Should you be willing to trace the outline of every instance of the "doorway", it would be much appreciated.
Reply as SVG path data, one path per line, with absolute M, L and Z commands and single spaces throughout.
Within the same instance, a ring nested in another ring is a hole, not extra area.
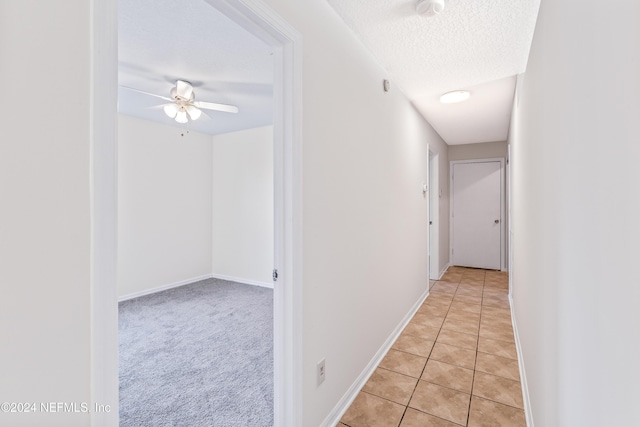
M 301 207 L 302 203 L 301 178 L 302 173 L 301 148 L 301 87 L 302 61 L 301 36 L 278 15 L 262 4 L 248 4 L 240 0 L 207 0 L 207 3 L 274 48 L 275 64 L 274 93 L 274 228 L 276 252 L 274 266 L 279 275 L 274 288 L 274 411 L 275 425 L 284 426 L 301 425 L 301 331 L 298 326 L 301 322 L 301 250 L 302 246 Z M 91 313 L 92 342 L 91 347 L 92 404 L 107 405 L 117 409 L 118 395 L 118 357 L 116 267 L 117 194 L 116 177 L 117 163 L 115 146 L 117 125 L 117 0 L 92 0 L 93 37 L 91 41 L 92 63 L 91 133 L 92 155 L 92 254 Z M 92 413 L 92 426 L 118 426 L 118 410 Z
M 452 265 L 497 270 L 504 270 L 505 254 L 503 242 L 504 230 L 504 159 L 500 158 L 451 162 L 451 255 Z

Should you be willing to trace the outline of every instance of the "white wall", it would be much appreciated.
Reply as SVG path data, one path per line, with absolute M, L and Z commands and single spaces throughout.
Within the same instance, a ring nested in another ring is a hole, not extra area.
M 640 323 L 640 270 L 636 267 L 640 256 L 640 205 L 638 195 L 640 148 L 637 123 L 640 116 L 640 4 L 632 1 L 614 1 L 604 13 L 601 2 L 588 0 L 583 2 L 561 1 L 542 2 L 526 74 L 519 88 L 510 133 L 512 148 L 513 241 L 514 263 L 512 270 L 514 310 L 521 346 L 533 417 L 536 427 L 571 426 L 640 425 L 640 412 L 636 410 L 640 395 L 640 335 L 637 330 Z
M 502 141 L 500 142 L 491 142 L 472 144 L 452 145 L 448 147 L 449 161 L 489 158 L 507 158 L 507 141 Z
M 211 170 L 212 144 L 211 136 L 194 132 L 181 136 L 180 129 L 119 114 L 118 155 L 118 274 L 119 296 L 127 295 L 211 274 L 211 234 L 212 174 Z
M 303 426 L 319 426 L 428 286 L 427 235 L 427 200 L 422 193 L 422 183 L 427 181 L 428 143 L 441 154 L 447 153 L 445 144 L 391 81 L 391 93 L 383 93 L 382 80 L 388 76 L 324 0 L 268 0 L 269 4 L 302 34 L 304 40 L 303 83 L 303 305 Z M 321 386 L 316 386 L 316 363 L 326 357 L 326 379 Z M 441 239 L 448 239 L 448 234 L 441 234 Z
M 249 130 L 213 136 L 212 261 L 212 271 L 214 276 L 225 277 L 251 283 L 261 283 L 271 286 L 272 280 L 271 275 L 273 267 L 273 227 L 274 223 L 273 212 L 274 207 L 273 192 L 273 125 Z
M 427 286 L 427 210 L 420 186 L 427 180 L 428 144 L 441 154 L 441 174 L 448 175 L 446 145 L 393 85 L 390 94 L 381 92 L 382 79 L 388 77 L 324 0 L 267 0 L 269 4 L 302 33 L 304 38 L 303 101 L 304 280 L 303 359 L 303 426 L 320 425 Z M 0 117 L 13 119 L 4 127 L 0 173 L 3 197 L 0 282 L 6 291 L 2 304 L 2 325 L 13 325 L 13 330 L 2 329 L 3 344 L 12 351 L 2 352 L 1 400 L 32 401 L 88 401 L 90 397 L 90 199 L 89 106 L 90 95 L 90 4 L 71 0 L 63 10 L 56 5 L 26 0 L 21 2 L 2 2 L 0 33 L 3 81 L 18 82 L 4 87 L 12 102 L 2 104 Z M 25 425 L 87 425 L 88 416 L 59 414 L 55 418 L 30 414 Z M 320 388 L 315 385 L 316 362 L 326 356 L 328 376 Z M 31 111 L 36 98 L 47 107 L 34 127 L 33 116 L 15 111 Z M 59 82 L 66 81 L 73 75 L 74 91 Z M 60 105 L 74 105 L 70 120 L 68 110 Z M 441 232 L 441 240 L 448 240 L 448 233 Z
M 2 129 L 0 144 L 0 332 L 0 402 L 91 402 L 90 369 L 90 285 L 91 281 L 90 258 L 90 139 L 89 105 L 90 95 L 90 2 L 71 0 L 61 7 L 59 3 L 26 0 L 18 2 L 0 2 L 0 79 L 4 82 L 3 97 L 11 102 L 0 102 L 0 121 Z M 0 413 L 0 425 L 23 426 L 86 426 L 89 422 L 89 414 L 68 413 L 44 414 L 40 413 L 14 414 Z M 66 83 L 73 81 L 73 91 Z

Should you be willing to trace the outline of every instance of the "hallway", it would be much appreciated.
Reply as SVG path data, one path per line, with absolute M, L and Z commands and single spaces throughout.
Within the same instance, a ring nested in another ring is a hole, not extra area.
M 338 427 L 388 427 L 392 426 L 409 427 L 436 426 L 440 427 L 471 426 L 525 426 L 521 384 L 508 299 L 508 274 L 501 272 L 451 266 L 439 281 L 433 282 L 429 296 L 403 331 L 343 417 Z

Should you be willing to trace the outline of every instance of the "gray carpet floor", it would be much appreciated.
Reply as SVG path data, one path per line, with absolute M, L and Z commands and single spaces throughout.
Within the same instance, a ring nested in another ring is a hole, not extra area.
M 157 427 L 170 426 L 207 427 L 273 426 L 273 290 L 215 279 L 204 281 L 119 303 L 120 399 L 120 427 Z

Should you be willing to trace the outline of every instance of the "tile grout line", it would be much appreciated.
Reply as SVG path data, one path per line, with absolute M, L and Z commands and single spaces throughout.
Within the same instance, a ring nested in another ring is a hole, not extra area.
M 426 366 L 430 358 L 436 343 L 438 337 L 442 329 L 442 325 L 441 325 L 435 338 L 433 342 L 433 346 L 432 346 L 424 366 L 422 370 L 414 388 L 410 396 L 404 411 L 400 420 L 399 426 L 401 425 L 404 418 L 409 407 L 411 401 L 423 374 L 426 368 Z M 450 303 L 449 307 L 446 312 L 443 319 L 443 324 L 450 309 Z
M 482 289 L 482 296 L 480 300 L 480 309 L 478 325 L 478 331 L 476 337 L 475 359 L 474 360 L 473 374 L 470 393 L 469 394 L 470 399 L 469 400 L 467 415 L 467 419 L 465 425 L 468 427 L 471 411 L 471 404 L 473 397 L 473 386 L 474 388 L 476 370 L 478 353 L 480 332 L 480 328 L 482 323 L 482 309 L 483 305 L 482 305 L 484 297 L 484 280 L 483 278 Z
M 481 306 L 480 313 L 480 318 L 478 322 L 478 331 L 476 335 L 476 351 L 475 349 L 476 355 L 474 361 L 473 377 L 472 380 L 471 389 L 469 393 L 469 397 L 470 397 L 467 416 L 467 420 L 464 426 L 468 426 L 469 419 L 470 413 L 471 400 L 473 396 L 473 384 L 475 380 L 475 376 L 477 359 L 478 348 L 479 334 L 482 312 L 482 298 L 479 306 Z M 456 287 L 454 294 L 452 295 L 452 299 L 446 314 L 445 315 L 443 323 L 438 334 L 438 337 L 443 328 L 446 321 L 452 305 L 454 301 L 463 277 L 462 276 Z M 460 392 L 460 390 L 454 389 L 449 387 L 443 386 L 439 384 L 431 383 L 454 391 Z M 427 361 L 431 360 L 431 353 Z M 484 292 L 484 280 L 483 282 L 483 294 Z M 434 348 L 436 342 L 434 340 Z M 474 335 L 472 334 L 466 334 L 469 335 Z M 457 330 L 453 332 L 458 332 Z M 463 333 L 462 331 L 458 333 Z M 462 346 L 458 348 L 463 348 Z M 426 370 L 426 363 L 425 368 Z
M 478 339 L 476 347 L 476 353 L 474 365 L 474 369 L 471 387 L 470 397 L 468 409 L 466 426 L 468 427 L 471 413 L 471 403 L 473 399 L 474 394 L 473 393 L 475 381 L 478 354 L 479 350 L 479 346 L 480 330 L 482 323 L 482 304 L 480 314 L 478 330 Z M 483 296 L 484 294 L 484 280 L 483 282 L 482 288 L 483 290 Z M 484 300 L 484 295 L 483 298 Z
M 486 375 L 494 376 L 499 378 L 506 379 L 512 381 L 518 381 L 503 376 L 485 372 L 483 371 L 478 371 L 474 366 L 474 377 L 472 385 L 472 399 L 475 396 L 480 399 L 500 405 L 512 408 L 518 410 L 522 410 L 524 409 L 491 399 L 486 397 L 474 395 L 473 393 L 473 385 L 475 382 L 475 373 L 480 372 Z M 477 363 L 477 358 L 479 353 L 487 354 L 491 356 L 498 357 L 502 357 L 489 353 L 481 352 L 478 348 L 476 352 L 476 365 Z M 482 323 L 482 318 L 486 316 L 490 318 L 498 318 L 495 316 L 487 315 L 483 314 L 483 310 L 481 310 L 480 321 L 480 326 Z M 511 341 L 500 340 L 491 338 L 491 340 L 513 344 Z M 511 308 L 510 303 L 508 309 L 511 313 Z M 513 360 L 513 359 L 503 357 L 504 359 Z M 470 417 L 470 406 L 469 409 L 469 413 L 468 418 Z M 484 294 L 484 284 L 483 286 L 483 296 Z M 490 306 L 486 306 L 492 308 L 497 308 Z M 496 307 L 498 308 L 505 309 L 502 307 Z M 480 336 L 479 334 L 478 339 L 479 341 Z M 468 419 L 467 423 L 467 425 L 469 421 Z M 484 304 L 481 306 L 484 307 Z

